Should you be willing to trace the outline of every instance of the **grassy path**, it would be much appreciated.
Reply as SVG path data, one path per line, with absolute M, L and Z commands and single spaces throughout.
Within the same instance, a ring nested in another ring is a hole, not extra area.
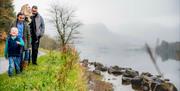
M 51 52 L 47 54 L 39 57 L 38 60 L 38 66 L 30 65 L 20 74 L 12 77 L 8 77 L 7 73 L 1 74 L 0 77 L 0 91 L 87 91 L 87 86 L 85 77 L 83 77 L 83 71 L 84 71 L 77 62 L 79 59 L 78 60 L 78 55 L 64 54 L 63 54 L 56 52 Z

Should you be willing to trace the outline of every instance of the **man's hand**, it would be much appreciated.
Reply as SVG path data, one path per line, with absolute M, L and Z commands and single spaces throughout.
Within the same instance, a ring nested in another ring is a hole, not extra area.
M 31 51 L 31 48 L 29 48 L 27 49 Z

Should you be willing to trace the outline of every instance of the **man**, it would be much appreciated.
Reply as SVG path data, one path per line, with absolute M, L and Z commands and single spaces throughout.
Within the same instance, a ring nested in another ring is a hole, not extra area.
M 23 69 L 23 64 L 27 64 L 28 62 L 29 57 L 26 55 L 29 54 L 28 51 L 30 47 L 30 30 L 29 26 L 26 22 L 25 19 L 25 15 L 23 13 L 19 12 L 17 15 L 17 20 L 13 23 L 11 27 L 17 27 L 18 31 L 18 37 L 23 39 L 24 44 L 25 44 L 23 48 L 21 48 L 21 57 L 19 58 L 21 58 L 20 62 L 19 66 L 20 64 L 20 71 L 24 70 Z M 23 51 L 25 53 L 25 57 L 23 59 Z
M 32 20 L 30 24 L 31 33 L 32 43 L 31 41 L 32 47 L 32 64 L 37 65 L 37 59 L 38 51 L 40 40 L 40 39 L 43 35 L 44 34 L 45 26 L 44 21 L 40 14 L 38 12 L 38 7 L 36 6 L 32 6 L 32 14 L 33 14 L 31 18 Z

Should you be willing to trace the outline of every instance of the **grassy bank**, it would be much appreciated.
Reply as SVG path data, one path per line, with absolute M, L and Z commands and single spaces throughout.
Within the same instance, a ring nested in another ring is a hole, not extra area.
M 85 77 L 83 76 L 84 74 L 84 69 L 77 63 L 79 59 L 78 55 L 73 55 L 72 53 L 64 54 L 56 52 L 50 52 L 46 55 L 42 56 L 38 58 L 38 66 L 30 65 L 19 75 L 16 75 L 12 77 L 13 78 L 8 77 L 7 73 L 1 74 L 0 77 L 0 91 L 87 91 L 87 86 Z

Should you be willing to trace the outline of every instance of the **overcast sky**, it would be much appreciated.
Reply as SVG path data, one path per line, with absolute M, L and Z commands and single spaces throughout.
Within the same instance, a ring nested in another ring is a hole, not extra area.
M 130 34 L 128 35 L 134 34 L 138 34 L 142 32 L 149 31 L 151 30 L 147 29 L 140 29 L 138 28 L 133 30 L 132 28 L 136 28 L 138 26 L 149 26 L 148 28 L 150 27 L 159 26 L 158 28 L 173 30 L 177 31 L 175 36 L 179 36 L 176 34 L 180 34 L 180 23 L 180 0 L 63 0 L 59 0 L 60 3 L 65 2 L 65 4 L 71 5 L 76 8 L 77 8 L 77 16 L 84 24 L 88 24 L 101 23 L 105 24 L 111 31 L 124 34 Z M 47 15 L 47 8 L 48 10 L 50 3 L 55 0 L 14 0 L 14 3 L 16 12 L 17 12 L 21 9 L 20 8 L 22 5 L 27 3 L 31 5 L 35 5 L 39 6 L 39 11 L 45 18 Z M 123 29 L 125 25 L 126 29 Z M 126 27 L 130 27 L 130 29 L 128 28 Z

